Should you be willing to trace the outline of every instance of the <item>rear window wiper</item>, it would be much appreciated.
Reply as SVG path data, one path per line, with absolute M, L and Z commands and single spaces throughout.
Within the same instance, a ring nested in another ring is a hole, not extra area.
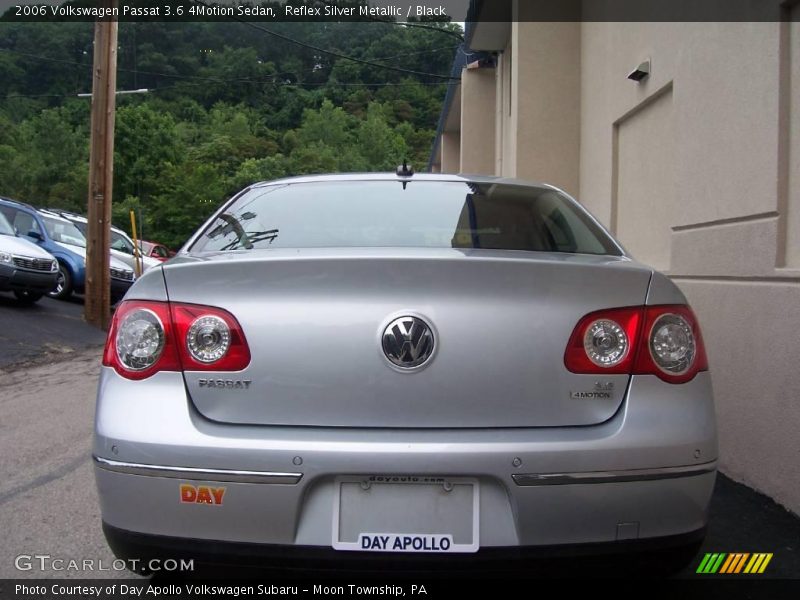
M 237 218 L 229 213 L 222 213 L 217 217 L 229 224 L 238 237 L 237 243 L 247 249 L 253 249 L 253 244 L 246 233 Z

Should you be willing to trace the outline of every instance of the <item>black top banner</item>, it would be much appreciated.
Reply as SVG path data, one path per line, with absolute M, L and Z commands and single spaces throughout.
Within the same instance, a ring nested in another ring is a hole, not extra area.
M 98 19 L 110 19 L 122 21 L 210 21 L 239 20 L 266 22 L 291 21 L 393 21 L 400 22 L 451 21 L 512 22 L 531 21 L 554 22 L 773 22 L 798 20 L 797 0 L 437 0 L 116 0 L 74 0 L 63 2 L 56 0 L 0 0 L 0 21 L 92 21 Z

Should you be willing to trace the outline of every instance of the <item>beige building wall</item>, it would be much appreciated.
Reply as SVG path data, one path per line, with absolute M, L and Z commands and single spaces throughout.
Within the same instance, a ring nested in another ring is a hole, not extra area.
M 785 200 L 788 215 L 786 237 L 783 241 L 785 245 L 785 266 L 800 268 L 800 4 L 795 4 L 790 15 L 792 22 L 783 24 L 781 32 L 783 46 L 789 50 L 781 54 L 783 76 L 785 83 L 782 93 L 785 114 L 781 125 L 788 138 L 785 142 L 787 150 Z
M 496 86 L 495 70 L 491 68 L 463 69 L 461 80 L 461 135 L 460 172 L 465 173 L 490 175 L 494 173 L 495 165 L 495 102 Z
M 510 81 L 510 112 L 506 130 L 513 132 L 507 144 L 513 149 L 503 160 L 503 174 L 520 178 L 547 182 L 573 194 L 578 193 L 580 146 L 581 23 L 524 22 L 526 11 L 532 10 L 531 5 L 519 1 L 516 5 L 516 21 L 512 23 L 509 60 L 510 68 L 507 77 Z
M 669 86 L 617 122 L 612 131 L 612 158 L 616 165 L 615 185 L 612 189 L 612 204 L 616 205 L 613 227 L 620 238 L 628 248 L 635 248 L 638 259 L 660 270 L 668 270 L 670 265 L 670 225 L 678 208 L 675 201 L 676 178 L 675 173 L 676 143 L 674 128 L 674 107 L 672 88 Z M 641 227 L 643 222 L 655 224 L 648 227 Z
M 443 132 L 441 139 L 441 173 L 458 173 L 460 168 L 461 140 L 460 133 L 456 132 Z
M 713 375 L 719 424 L 721 469 L 729 475 L 768 494 L 795 512 L 800 514 L 800 369 L 795 358 L 800 329 L 800 118 L 800 42 L 797 23 L 583 23 L 581 37 L 581 93 L 580 200 L 615 232 L 633 256 L 669 273 L 686 294 L 701 319 Z M 626 74 L 649 57 L 652 74 L 640 84 L 627 80 Z

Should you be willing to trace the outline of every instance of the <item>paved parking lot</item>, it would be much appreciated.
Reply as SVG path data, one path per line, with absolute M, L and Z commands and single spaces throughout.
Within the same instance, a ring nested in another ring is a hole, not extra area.
M 64 356 L 87 347 L 102 345 L 105 338 L 104 333 L 94 328 L 87 326 L 83 319 L 83 300 L 76 296 L 70 301 L 56 301 L 46 297 L 32 306 L 20 306 L 11 293 L 0 293 L 0 364 L 0 369 L 9 365 L 31 361 L 41 361 Z
M 10 299 L 0 299 L 0 496 L 0 529 L 4 543 L 0 545 L 0 578 L 23 577 L 85 577 L 85 573 L 17 571 L 13 562 L 18 554 L 49 554 L 55 557 L 102 560 L 109 564 L 113 559 L 100 531 L 100 517 L 91 469 L 90 454 L 95 388 L 103 334 L 87 326 L 81 319 L 82 303 L 44 300 L 34 308 L 19 307 Z M 704 546 L 695 563 L 695 568 L 705 552 L 774 552 L 767 576 L 800 579 L 800 520 L 766 497 L 720 475 L 712 504 L 710 528 Z M 93 574 L 102 577 L 128 576 L 111 571 Z M 682 575 L 695 578 L 694 568 L 686 570 Z

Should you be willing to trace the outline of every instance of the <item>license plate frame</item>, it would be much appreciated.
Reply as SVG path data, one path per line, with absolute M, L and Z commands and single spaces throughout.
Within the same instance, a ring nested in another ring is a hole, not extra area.
M 341 551 L 379 552 L 414 554 L 439 554 L 472 553 L 477 552 L 480 546 L 480 486 L 477 478 L 465 477 L 411 476 L 339 476 L 334 479 L 334 498 L 331 539 L 333 549 Z M 460 515 L 462 522 L 471 524 L 472 540 L 468 543 L 454 542 L 454 531 L 397 531 L 393 532 L 375 531 L 367 525 L 368 531 L 360 530 L 355 541 L 343 540 L 341 533 L 342 504 L 343 488 L 345 484 L 358 484 L 365 493 L 372 486 L 385 486 L 382 490 L 390 491 L 390 486 L 424 486 L 415 501 L 423 504 L 430 501 L 426 496 L 448 491 L 446 486 L 451 486 L 451 492 L 457 486 L 467 486 L 471 488 L 472 498 L 460 501 L 464 505 L 468 504 L 471 508 L 471 515 Z M 364 547 L 361 540 L 365 536 L 380 536 L 389 538 L 388 547 L 380 547 L 381 543 L 376 542 L 376 547 Z M 418 538 L 424 538 L 424 543 L 419 543 Z M 412 543 L 407 542 L 409 537 L 414 538 Z

